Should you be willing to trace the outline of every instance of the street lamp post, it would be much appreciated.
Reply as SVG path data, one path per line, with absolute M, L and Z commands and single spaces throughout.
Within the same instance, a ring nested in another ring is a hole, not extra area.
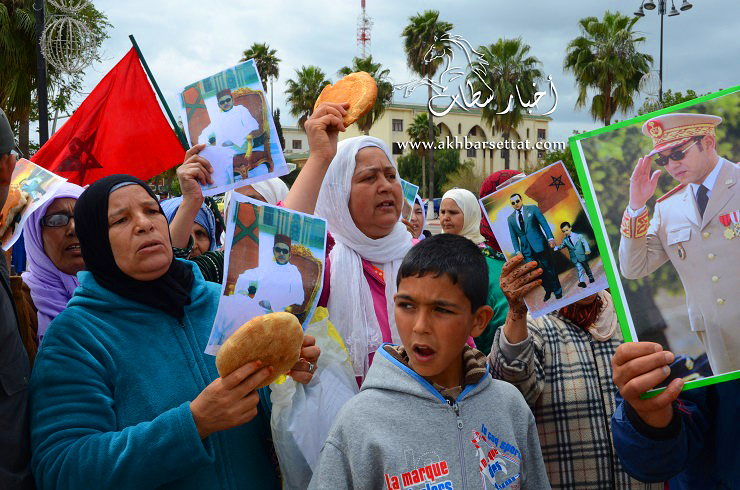
M 666 13 L 667 5 L 667 0 L 658 0 L 658 12 L 660 16 L 660 26 L 659 79 L 659 90 L 658 95 L 660 103 L 662 107 L 662 97 L 663 91 L 662 87 L 663 83 L 663 44 L 664 22 L 664 17 Z M 652 0 L 643 0 L 638 10 L 634 12 L 634 15 L 638 17 L 644 17 L 644 10 L 654 10 L 656 7 L 656 3 Z M 684 0 L 680 8 L 681 11 L 686 11 L 692 8 L 693 6 L 688 0 Z M 672 7 L 668 16 L 671 17 L 679 15 L 680 13 L 676 8 L 673 0 L 671 0 Z

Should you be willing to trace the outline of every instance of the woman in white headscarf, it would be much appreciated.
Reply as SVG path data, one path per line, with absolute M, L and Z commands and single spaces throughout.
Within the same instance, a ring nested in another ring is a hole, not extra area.
M 480 232 L 480 225 L 482 214 L 479 202 L 473 193 L 465 189 L 456 188 L 448 191 L 443 195 L 440 207 L 440 223 L 443 233 L 462 235 L 477 244 L 485 256 L 489 273 L 488 304 L 494 310 L 494 314 L 486 329 L 480 336 L 474 339 L 477 349 L 489 355 L 496 330 L 505 322 L 508 309 L 508 303 L 499 285 L 499 281 L 503 265 L 506 259 L 502 253 L 494 250 L 488 246 Z
M 328 307 L 330 317 L 346 344 L 357 376 L 362 379 L 367 372 L 374 353 L 383 342 L 400 343 L 394 317 L 393 297 L 396 291 L 396 274 L 403 258 L 412 245 L 412 238 L 405 225 L 399 221 L 403 197 L 395 163 L 387 145 L 377 138 L 365 136 L 346 139 L 337 145 L 338 132 L 345 129 L 341 118 L 346 111 L 341 104 L 321 104 L 305 125 L 310 147 L 310 156 L 285 200 L 286 207 L 303 212 L 316 214 L 327 220 L 330 242 L 335 242 L 327 258 L 324 286 L 319 304 Z

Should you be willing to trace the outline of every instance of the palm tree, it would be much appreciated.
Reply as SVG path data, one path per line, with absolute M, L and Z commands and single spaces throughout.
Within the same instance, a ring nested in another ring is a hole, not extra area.
M 271 98 L 271 107 L 274 111 L 273 98 L 273 81 L 279 78 L 279 63 L 282 61 L 276 57 L 276 49 L 270 49 L 268 44 L 254 42 L 251 47 L 243 52 L 243 58 L 239 61 L 246 61 L 250 59 L 254 59 L 256 63 L 257 69 L 264 89 L 267 89 L 267 80 L 271 81 L 269 90 Z
M 305 123 L 312 113 L 315 102 L 323 89 L 326 85 L 331 83 L 321 69 L 316 66 L 302 66 L 300 70 L 296 70 L 296 80 L 288 79 L 287 83 L 288 87 L 286 91 L 288 95 L 287 102 L 290 106 L 290 114 L 298 119 L 298 126 L 305 131 L 304 126 Z
M 432 47 L 439 52 L 449 49 L 450 43 L 442 39 L 444 35 L 453 29 L 453 24 L 439 20 L 439 12 L 434 10 L 427 10 L 422 14 L 418 14 L 409 18 L 409 23 L 401 33 L 404 40 L 404 47 L 407 57 L 407 65 L 412 71 L 420 76 L 429 78 L 433 77 L 442 62 L 442 58 L 438 58 L 429 63 L 424 62 L 425 56 Z M 430 149 L 428 156 L 430 170 L 429 187 L 430 196 L 434 198 L 434 150 Z M 428 107 L 428 139 L 433 141 L 434 127 L 431 111 Z M 428 103 L 432 96 L 432 86 L 428 85 Z
M 416 143 L 416 152 L 422 160 L 422 163 L 429 154 L 429 149 L 423 146 L 423 142 L 429 141 L 428 134 L 429 121 L 427 113 L 420 113 L 415 116 L 413 123 L 407 128 L 407 133 L 412 142 Z M 424 196 L 426 192 L 426 188 L 425 163 L 422 164 L 421 168 L 422 172 L 422 181 L 421 183 L 422 191 L 421 195 Z M 436 141 L 436 136 L 440 134 L 439 128 L 435 126 L 435 139 L 431 141 Z
M 518 97 L 517 90 L 523 100 L 532 101 L 536 89 L 535 84 L 542 80 L 542 73 L 539 68 L 541 64 L 537 58 L 529 54 L 530 46 L 523 42 L 521 38 L 511 39 L 500 38 L 496 43 L 486 46 L 480 46 L 478 49 L 487 64 L 486 71 L 485 84 L 473 73 L 468 74 L 468 79 L 472 84 L 474 90 L 481 91 L 481 99 L 486 100 L 492 96 L 494 100 L 482 108 L 482 120 L 491 126 L 494 132 L 501 132 L 504 140 L 508 140 L 512 130 L 518 126 L 523 120 L 523 108 L 517 104 Z M 505 169 L 510 168 L 510 154 L 508 150 L 504 153 Z M 508 107 L 509 111 L 504 114 L 497 114 L 504 111 Z M 513 95 L 514 99 L 512 104 L 509 97 Z
M 607 11 L 602 21 L 595 17 L 588 17 L 580 20 L 579 24 L 582 35 L 574 39 L 568 45 L 563 69 L 574 74 L 579 92 L 575 108 L 586 107 L 589 88 L 596 91 L 590 102 L 590 112 L 593 119 L 609 125 L 614 114 L 620 111 L 624 113 L 634 108 L 635 97 L 639 92 L 639 84 L 641 79 L 650 69 L 653 60 L 652 56 L 637 52 L 636 46 L 644 42 L 646 37 L 638 36 L 632 29 L 638 19 Z
M 24 154 L 28 156 L 29 144 L 29 127 L 32 104 L 32 94 L 36 88 L 36 78 L 35 17 L 33 9 L 33 0 L 13 0 L 0 3 L 0 58 L 3 62 L 0 66 L 0 105 L 5 111 L 12 126 L 19 128 L 19 147 Z
M 377 85 L 378 93 L 376 101 L 371 111 L 360 118 L 357 122 L 360 131 L 367 135 L 374 123 L 378 121 L 386 109 L 387 105 L 391 102 L 393 93 L 393 84 L 388 80 L 389 70 L 383 69 L 381 63 L 374 63 L 371 54 L 366 58 L 354 57 L 352 67 L 343 67 L 338 71 L 338 75 L 345 76 L 353 72 L 364 71 L 371 75 L 374 79 Z

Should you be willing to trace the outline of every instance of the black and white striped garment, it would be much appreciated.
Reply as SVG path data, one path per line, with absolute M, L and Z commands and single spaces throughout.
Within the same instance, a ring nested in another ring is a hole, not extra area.
M 591 334 L 556 314 L 549 314 L 534 320 L 529 315 L 527 320 L 529 337 L 516 347 L 524 347 L 511 362 L 507 362 L 500 344 L 503 328 L 497 330 L 489 360 L 493 377 L 516 385 L 531 407 L 535 417 L 543 456 L 552 489 L 664 489 L 663 484 L 648 484 L 637 481 L 625 473 L 614 450 L 610 426 L 610 419 L 615 409 L 615 395 L 617 388 L 612 381 L 611 359 L 616 349 L 622 342 L 619 331 L 610 339 L 603 342 L 593 339 Z

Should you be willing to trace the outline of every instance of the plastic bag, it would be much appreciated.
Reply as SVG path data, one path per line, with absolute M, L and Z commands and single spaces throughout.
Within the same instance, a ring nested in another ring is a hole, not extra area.
M 342 405 L 359 391 L 348 353 L 339 335 L 330 322 L 325 308 L 318 307 L 305 333 L 314 336 L 321 351 L 316 371 L 310 384 L 304 385 L 288 377 L 279 379 L 270 385 L 272 406 L 271 425 L 274 446 L 277 454 L 283 479 L 283 489 L 303 489 L 307 488 L 334 419 Z

